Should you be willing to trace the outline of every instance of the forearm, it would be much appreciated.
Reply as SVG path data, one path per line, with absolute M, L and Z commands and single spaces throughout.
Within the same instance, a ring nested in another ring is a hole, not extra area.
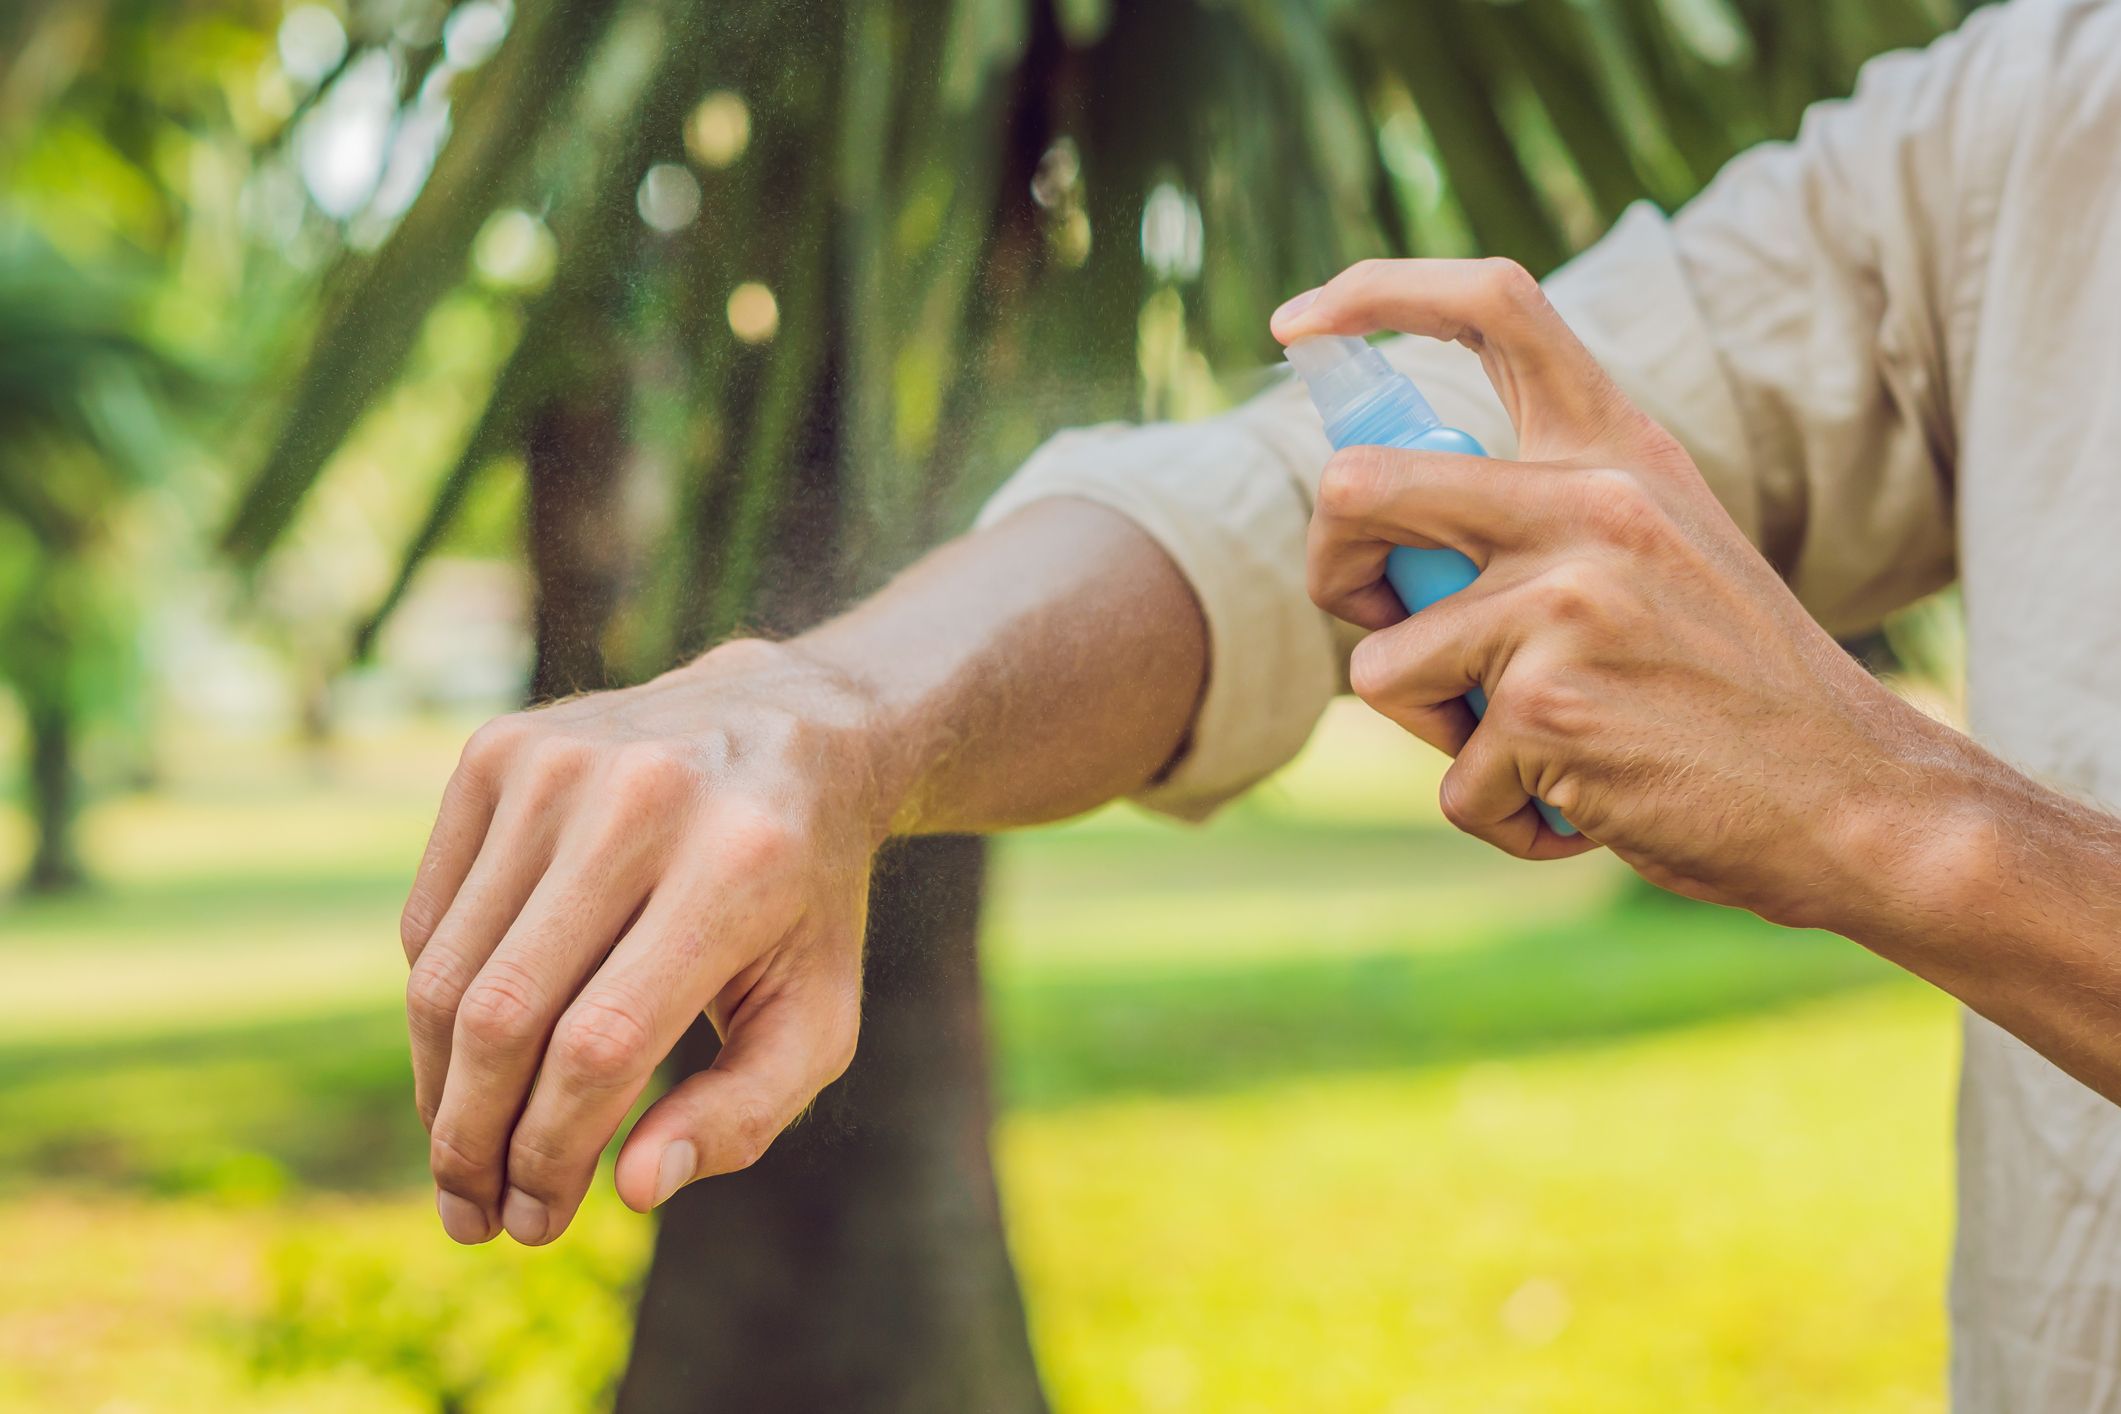
M 705 1009 L 724 1041 L 717 1062 L 649 1107 L 620 1151 L 615 1179 L 625 1201 L 644 1212 L 694 1178 L 744 1167 L 850 1063 L 859 1027 L 862 918 L 876 846 L 892 830 L 979 829 L 1069 814 L 1148 781 L 1178 748 L 1205 676 L 1204 625 L 1187 583 L 1156 543 L 1119 515 L 1084 503 L 1044 502 L 942 549 L 845 618 L 787 644 L 734 640 L 650 682 L 498 719 L 476 732 L 451 780 L 403 917 L 416 1098 L 432 1133 L 438 1214 L 458 1242 L 485 1242 L 502 1226 L 526 1244 L 548 1242 L 569 1224 L 598 1159 L 655 1066 Z
M 1957 734 L 1949 734 L 1896 793 L 1900 804 L 1879 814 L 1858 856 L 1870 862 L 1871 883 L 1849 895 L 1857 905 L 1836 928 L 1951 993 L 2111 1100 L 2121 1101 L 2121 819 L 2040 786 Z
M 1150 537 L 1117 512 L 1082 501 L 1054 499 L 1034 503 L 998 524 L 941 547 L 859 607 L 789 645 L 852 682 L 866 706 L 862 753 L 875 773 L 879 827 L 894 834 L 980 831 L 1048 821 L 1081 812 L 1147 784 L 1178 752 L 1205 680 L 1208 642 L 1200 608 L 1183 576 Z

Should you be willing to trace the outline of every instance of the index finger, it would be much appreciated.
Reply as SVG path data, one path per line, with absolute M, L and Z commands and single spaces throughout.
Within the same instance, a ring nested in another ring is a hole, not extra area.
M 715 863 L 696 875 L 666 880 L 559 1020 L 509 1144 L 503 1218 L 509 1233 L 527 1244 L 549 1241 L 567 1226 L 593 1175 L 598 1157 L 659 1063 L 708 1002 L 784 939 L 800 912 L 777 879 L 752 866 L 758 851 L 730 833 L 731 826 L 718 835 Z
M 1634 408 L 1547 299 L 1537 280 L 1513 260 L 1410 259 L 1360 261 L 1318 289 L 1290 300 L 1273 316 L 1273 335 L 1285 344 L 1318 334 L 1363 335 L 1386 329 L 1460 342 L 1477 352 L 1519 435 L 1520 455 L 1529 460 L 1573 457 L 1592 450 L 1624 424 Z
M 461 765 L 446 784 L 435 822 L 400 917 L 400 934 L 408 965 L 415 964 L 468 877 L 493 820 L 497 804 L 497 795 L 484 777 Z
M 1399 620 L 1405 612 L 1382 579 L 1387 556 L 1394 547 L 1432 548 L 1440 546 L 1461 552 L 1483 571 L 1495 556 L 1545 542 L 1569 512 L 1555 503 L 1563 486 L 1557 469 L 1458 454 L 1360 446 L 1338 451 L 1325 467 L 1307 540 L 1308 591 L 1314 603 L 1336 616 L 1373 630 Z

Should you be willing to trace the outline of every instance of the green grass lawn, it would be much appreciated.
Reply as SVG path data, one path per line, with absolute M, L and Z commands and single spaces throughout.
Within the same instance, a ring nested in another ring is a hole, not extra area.
M 1177 830 L 1120 810 L 1004 843 L 997 856 L 988 956 L 1004 1114 L 996 1142 L 1040 1359 L 1060 1411 L 1939 1409 L 1953 1011 L 1851 945 L 1648 894 L 1605 857 L 1523 867 L 1447 830 L 1434 817 L 1435 763 L 1360 710 L 1339 713 L 1299 766 L 1204 829 Z M 403 1055 L 394 913 L 450 757 L 449 730 L 350 741 L 322 766 L 239 742 L 184 742 L 161 793 L 100 804 L 87 824 L 101 890 L 66 902 L 0 908 L 0 1409 L 305 1409 L 576 1409 L 593 1402 L 623 1359 L 628 1293 L 646 1255 L 647 1226 L 600 1189 L 569 1239 L 543 1252 L 450 1249 L 433 1222 Z M 20 854 L 20 823 L 0 816 L 0 866 Z

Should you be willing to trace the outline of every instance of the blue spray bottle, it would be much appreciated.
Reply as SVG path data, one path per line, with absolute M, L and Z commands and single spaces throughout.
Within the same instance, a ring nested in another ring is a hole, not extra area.
M 1414 384 L 1390 365 L 1380 352 L 1357 337 L 1323 336 L 1297 340 L 1284 353 L 1303 380 L 1324 422 L 1327 436 L 1336 449 L 1364 445 L 1486 456 L 1485 449 L 1472 436 L 1443 424 Z M 1410 613 L 1417 612 L 1471 584 L 1479 572 L 1472 561 L 1454 549 L 1397 547 L 1389 551 L 1384 577 Z M 1576 829 L 1546 802 L 1535 802 L 1543 818 L 1559 835 L 1574 835 Z M 1485 713 L 1486 695 L 1476 687 L 1466 697 L 1476 717 Z

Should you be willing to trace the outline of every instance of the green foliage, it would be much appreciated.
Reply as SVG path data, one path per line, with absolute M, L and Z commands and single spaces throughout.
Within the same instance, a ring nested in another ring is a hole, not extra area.
M 670 514 L 630 538 L 618 560 L 651 567 L 621 584 L 608 636 L 622 675 L 640 674 L 745 622 L 791 574 L 820 582 L 823 599 L 870 585 L 962 515 L 968 502 L 1041 433 L 1066 420 L 1200 407 L 1208 369 L 1240 371 L 1269 357 L 1263 318 L 1279 299 L 1363 255 L 1407 250 L 1500 252 L 1549 268 L 1641 196 L 1676 205 L 1739 146 L 1791 131 L 1805 102 L 1846 88 L 1859 61 L 1882 47 L 1925 40 L 1956 16 L 1946 0 L 1843 6 L 1820 0 L 1442 0 L 1432 5 L 1284 0 L 1120 6 L 1023 0 L 843 0 L 793 9 L 754 0 L 600 0 L 526 9 L 495 60 L 454 80 L 461 107 L 432 177 L 380 247 L 339 261 L 269 452 L 229 521 L 226 544 L 247 563 L 267 553 L 354 424 L 396 376 L 429 309 L 467 275 L 473 238 L 504 205 L 536 212 L 558 252 L 549 281 L 526 295 L 524 332 L 406 542 L 399 571 L 356 638 L 362 651 L 485 473 L 529 438 L 533 413 L 571 402 L 622 420 L 637 489 Z M 678 205 L 666 230 L 643 230 L 635 191 L 658 162 Z M 723 306 L 750 283 L 771 290 L 771 327 L 735 329 Z
M 499 549 L 492 509 L 537 505 L 509 480 L 551 475 L 538 429 L 600 418 L 589 498 L 552 514 L 594 522 L 569 542 L 609 583 L 590 624 L 611 677 L 640 676 L 792 600 L 796 619 L 873 584 L 960 519 L 995 478 L 1057 424 L 1112 416 L 1197 414 L 1271 354 L 1263 318 L 1276 301 L 1360 256 L 1397 251 L 1509 253 L 1543 269 L 1592 237 L 1632 199 L 1681 202 L 1738 146 L 1791 131 L 1805 102 L 1846 88 L 1862 58 L 1950 24 L 1960 0 L 1516 0 L 1216 0 L 1128 6 L 1036 0 L 837 0 L 793 8 L 760 0 L 593 0 L 517 6 L 497 50 L 459 44 L 453 26 L 501 22 L 485 0 L 350 0 L 341 45 L 320 69 L 277 48 L 286 12 L 261 0 L 69 7 L 36 0 L 0 20 L 0 178 L 18 218 L 53 244 L 0 240 L 0 410 L 13 434 L 0 463 L 0 578 L 17 684 L 39 725 L 77 717 L 83 696 L 124 697 L 122 572 L 110 564 L 115 507 L 168 457 L 149 347 L 207 352 L 269 393 L 211 432 L 247 477 L 227 508 L 222 543 L 247 568 L 288 540 L 317 484 L 386 458 L 404 504 L 375 519 L 398 542 L 395 573 L 321 597 L 367 596 L 365 611 L 330 610 L 359 654 L 470 505 L 489 511 L 468 542 Z M 361 429 L 402 417 L 408 391 L 437 403 L 418 354 L 468 301 L 508 332 L 459 417 L 424 417 L 385 451 Z M 377 64 L 395 88 L 380 137 L 386 180 L 327 211 L 308 164 Z M 650 169 L 679 205 L 644 222 Z M 316 659 L 318 624 L 280 633 Z M 220 494 L 208 479 L 181 488 L 189 503 Z M 122 292 L 103 271 L 143 272 Z
M 87 719 L 126 701 L 134 686 L 130 590 L 116 534 L 133 491 L 157 479 L 166 450 L 167 425 L 154 396 L 170 379 L 171 366 L 135 333 L 138 318 L 115 283 L 80 271 L 27 231 L 0 226 L 0 423 L 9 430 L 0 441 L 0 682 L 14 690 L 27 724 L 28 770 L 42 838 L 27 881 L 40 890 L 67 887 L 79 877 L 71 843 L 73 742 Z
M 471 243 L 535 145 L 527 139 L 567 94 L 614 7 L 606 0 L 575 0 L 567 4 L 527 5 L 499 60 L 453 115 L 451 138 L 437 159 L 428 190 L 449 196 L 417 202 L 374 256 L 355 255 L 342 264 L 326 297 L 319 331 L 289 397 L 295 414 L 287 418 L 250 496 L 241 503 L 224 536 L 226 549 L 253 561 L 286 525 L 296 504 L 372 401 L 392 383 L 433 307 L 462 282 Z
M 321 1224 L 284 1238 L 270 1254 L 269 1297 L 250 1330 L 252 1371 L 268 1391 L 302 1375 L 360 1370 L 442 1414 L 565 1414 L 608 1404 L 631 1331 L 632 1281 L 642 1259 L 640 1233 L 619 1231 L 593 1210 L 581 1235 L 549 1252 L 514 1250 L 499 1261 L 473 1261 L 437 1243 L 381 1247 L 339 1227 Z

